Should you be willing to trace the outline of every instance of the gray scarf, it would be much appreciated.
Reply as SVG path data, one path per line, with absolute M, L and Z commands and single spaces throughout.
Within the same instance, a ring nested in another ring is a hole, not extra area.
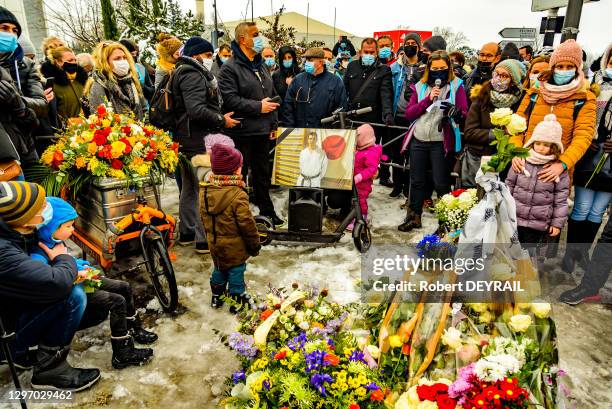
M 521 93 L 516 94 L 508 93 L 501 93 L 493 89 L 492 89 L 490 94 L 492 103 L 495 108 L 509 108 L 516 104 L 519 100 L 521 96 Z

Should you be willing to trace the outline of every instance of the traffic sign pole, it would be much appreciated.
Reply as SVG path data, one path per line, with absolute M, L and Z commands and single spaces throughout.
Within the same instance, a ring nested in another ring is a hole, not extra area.
M 579 26 L 583 4 L 583 0 L 569 0 L 566 13 L 565 24 L 563 28 L 562 32 L 561 43 L 569 39 L 576 39 L 579 31 Z

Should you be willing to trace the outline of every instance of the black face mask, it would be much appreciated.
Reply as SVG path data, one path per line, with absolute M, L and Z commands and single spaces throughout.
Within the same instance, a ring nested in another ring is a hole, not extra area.
M 446 70 L 429 71 L 428 80 L 428 84 L 431 86 L 435 86 L 435 83 L 437 79 L 441 80 L 441 86 L 443 86 L 447 83 L 449 74 L 449 69 L 444 69 Z
M 430 56 L 430 54 L 422 52 L 420 52 L 420 59 L 422 63 L 427 64 L 428 60 Z
M 406 45 L 404 48 L 405 53 L 407 57 L 411 58 L 417 55 L 418 50 L 418 46 L 412 45 Z
M 67 73 L 72 74 L 76 73 L 78 68 L 78 64 L 76 63 L 65 62 L 63 65 L 63 70 Z
M 491 73 L 493 69 L 493 64 L 492 62 L 488 62 L 478 61 L 477 66 L 478 71 L 482 74 L 483 74 L 487 75 Z

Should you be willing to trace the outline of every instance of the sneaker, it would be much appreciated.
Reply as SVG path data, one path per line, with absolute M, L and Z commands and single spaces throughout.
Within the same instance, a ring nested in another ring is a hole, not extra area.
M 201 254 L 209 254 L 210 252 L 209 247 L 207 242 L 198 242 L 197 244 L 196 242 L 195 249 L 196 253 Z
M 187 246 L 192 245 L 195 241 L 195 233 L 191 234 L 188 234 L 180 233 L 178 244 L 182 246 Z
M 601 302 L 601 297 L 599 292 L 592 293 L 594 292 L 583 287 L 579 286 L 561 294 L 558 300 L 569 305 L 577 305 L 583 302 Z

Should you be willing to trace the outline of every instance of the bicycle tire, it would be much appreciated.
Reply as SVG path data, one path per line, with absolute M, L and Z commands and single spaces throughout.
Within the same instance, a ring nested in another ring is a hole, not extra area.
M 168 254 L 167 250 L 161 237 L 150 239 L 146 239 L 145 245 L 147 261 L 147 269 L 151 278 L 157 297 L 162 307 L 165 312 L 174 312 L 178 305 L 178 291 L 173 267 Z M 160 279 L 160 276 L 165 277 L 168 286 L 164 286 Z

